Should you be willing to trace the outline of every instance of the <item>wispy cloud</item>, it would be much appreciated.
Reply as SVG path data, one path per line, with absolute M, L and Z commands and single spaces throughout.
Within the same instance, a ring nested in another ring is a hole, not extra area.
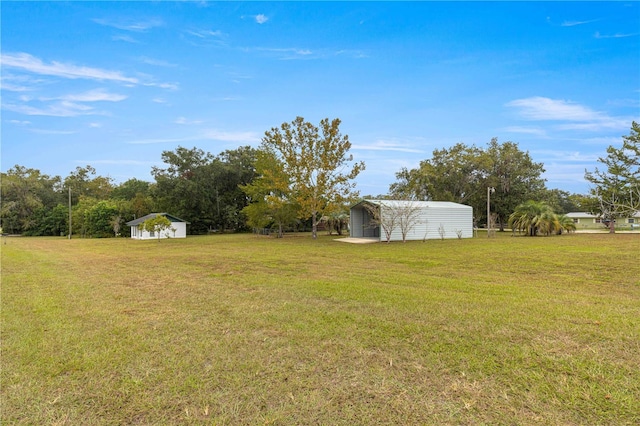
M 117 34 L 119 35 L 114 35 L 110 38 L 114 41 L 123 41 L 129 43 L 135 44 L 139 44 L 140 42 L 139 40 L 135 39 L 129 35 L 123 34 Z
M 545 163 L 556 161 L 576 163 L 592 163 L 598 161 L 598 155 L 589 153 L 585 153 L 578 151 L 549 150 L 541 150 L 537 149 L 530 152 L 537 158 L 545 159 Z
M 632 33 L 619 33 L 607 35 L 601 34 L 600 32 L 596 32 L 593 36 L 597 39 L 621 38 L 623 38 L 636 36 L 640 35 L 640 32 Z
M 125 19 L 117 21 L 113 20 L 105 19 L 93 19 L 94 22 L 100 25 L 107 26 L 115 28 L 122 30 L 136 32 L 145 32 L 153 28 L 159 27 L 164 25 L 163 19 L 157 18 L 152 18 L 145 20 L 137 20 Z
M 56 135 L 64 135 L 75 134 L 79 132 L 72 130 L 59 130 L 37 129 L 30 129 L 29 131 L 33 133 L 41 134 Z
M 9 120 L 9 123 L 20 126 L 27 126 L 31 124 L 31 122 L 26 120 Z
M 262 14 L 257 14 L 259 15 L 255 15 L 255 20 L 258 24 L 262 24 L 266 23 L 269 19 L 266 15 Z
M 44 75 L 56 76 L 71 79 L 89 79 L 105 81 L 105 80 L 136 84 L 140 83 L 137 78 L 125 76 L 121 72 L 63 63 L 55 61 L 48 63 L 43 62 L 42 60 L 26 53 L 15 53 L 13 54 L 2 54 L 0 57 L 0 63 L 5 67 L 15 68 L 34 73 Z
M 139 58 L 139 61 L 146 64 L 151 65 L 163 67 L 176 67 L 179 65 L 171 63 L 167 61 L 152 58 L 144 56 L 143 56 Z
M 125 159 L 119 159 L 115 160 L 109 159 L 102 159 L 100 160 L 76 160 L 76 163 L 83 164 L 96 164 L 119 165 L 134 165 L 132 166 L 140 165 L 144 166 L 145 165 L 153 164 L 156 162 L 150 161 L 144 161 Z
M 186 32 L 189 34 L 202 39 L 214 37 L 214 38 L 218 38 L 225 37 L 225 35 L 222 31 L 218 30 L 214 31 L 210 30 L 187 30 Z
M 228 35 L 220 30 L 198 29 L 190 29 L 192 30 L 187 30 L 182 33 L 182 38 L 190 44 L 198 46 L 226 46 Z
M 199 138 L 189 137 L 183 137 L 181 138 L 159 138 L 143 139 L 128 141 L 127 144 L 153 144 L 174 143 L 178 143 L 196 140 Z
M 587 24 L 599 21 L 598 19 L 592 19 L 594 20 L 578 21 L 565 21 L 560 25 L 563 27 L 570 27 Z
M 253 143 L 260 142 L 261 138 L 259 135 L 254 132 L 231 132 L 215 130 L 209 130 L 203 134 L 203 138 L 213 140 L 229 142 Z
M 543 97 L 529 97 L 531 98 L 518 99 L 507 103 L 506 106 L 517 109 L 521 118 L 532 121 L 564 121 L 566 123 L 555 126 L 560 130 L 576 130 L 595 131 L 607 128 L 610 129 L 621 129 L 630 127 L 631 119 L 624 117 L 612 117 L 603 112 L 596 111 L 574 102 Z
M 38 116 L 74 117 L 83 115 L 102 114 L 102 113 L 95 111 L 92 107 L 68 101 L 59 102 L 53 103 L 44 107 L 37 107 L 26 105 L 3 104 L 1 108 L 27 115 Z
M 514 126 L 511 126 L 501 129 L 506 132 L 517 133 L 536 135 L 542 137 L 546 137 L 546 132 L 542 129 L 535 127 Z
M 211 129 L 194 135 L 177 138 L 154 138 L 128 141 L 129 144 L 151 144 L 174 143 L 178 143 L 194 141 L 210 140 L 226 142 L 241 143 L 249 144 L 259 142 L 261 139 L 259 135 L 254 132 L 238 132 L 222 131 L 215 129 Z
M 394 141 L 378 140 L 371 144 L 353 144 L 352 149 L 356 150 L 379 151 L 390 151 L 412 153 L 424 153 L 423 150 L 416 149 L 408 145 L 399 143 Z
M 277 56 L 282 60 L 305 59 L 314 59 L 318 57 L 313 51 L 307 48 L 277 48 L 258 47 L 254 48 L 246 48 L 242 50 L 249 51 L 254 51 L 263 52 Z
M 603 118 L 603 114 L 595 111 L 571 101 L 559 100 L 543 97 L 529 97 L 531 98 L 518 99 L 507 103 L 506 106 L 519 109 L 520 116 L 528 120 L 561 120 L 582 121 L 595 120 Z
M 60 100 L 74 102 L 96 102 L 101 101 L 118 102 L 127 99 L 127 96 L 119 94 L 110 93 L 102 89 L 95 89 L 83 93 L 63 95 L 64 96 L 49 98 L 39 98 L 44 101 L 53 100 Z
M 188 120 L 187 118 L 183 117 L 179 117 L 173 122 L 177 124 L 188 125 L 200 124 L 204 122 L 200 120 Z

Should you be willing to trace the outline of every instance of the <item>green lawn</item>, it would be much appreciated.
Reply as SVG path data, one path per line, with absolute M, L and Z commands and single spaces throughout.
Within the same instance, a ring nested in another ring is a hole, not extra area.
M 156 241 L 112 239 L 7 238 L 2 246 L 1 328 L 2 336 L 1 424 L 65 425 L 124 424 L 321 424 L 325 425 L 416 424 L 491 424 L 635 425 L 640 423 L 640 235 L 584 234 L 530 238 L 499 234 L 498 238 L 359 245 L 339 243 L 324 235 L 317 241 L 299 235 L 278 239 L 248 235 L 225 235 Z

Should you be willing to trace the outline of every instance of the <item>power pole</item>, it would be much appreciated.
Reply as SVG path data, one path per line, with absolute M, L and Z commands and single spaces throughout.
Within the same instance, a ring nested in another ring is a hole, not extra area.
M 491 223 L 490 204 L 490 194 L 496 191 L 494 187 L 488 187 L 487 190 L 487 234 L 490 239 L 491 235 Z
M 71 239 L 72 237 L 72 220 L 71 201 L 71 189 L 69 186 L 68 191 L 68 200 L 69 220 L 69 228 L 68 239 Z

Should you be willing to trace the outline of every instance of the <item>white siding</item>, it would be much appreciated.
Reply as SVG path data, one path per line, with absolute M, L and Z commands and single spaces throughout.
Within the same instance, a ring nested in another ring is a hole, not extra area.
M 175 232 L 168 230 L 161 233 L 161 238 L 186 238 L 186 222 L 172 222 L 171 225 L 176 230 Z M 153 239 L 158 239 L 158 235 L 151 236 L 149 232 L 140 230 L 137 225 L 131 226 L 131 238 L 136 239 L 144 240 Z
M 406 208 L 417 209 L 418 213 L 413 226 L 406 236 L 407 240 L 441 239 L 439 230 L 440 226 L 444 231 L 444 239 L 458 238 L 458 232 L 461 238 L 473 238 L 473 210 L 470 206 L 449 202 L 400 201 L 388 200 L 364 200 L 368 203 L 378 205 L 385 205 L 391 208 Z M 368 220 L 362 219 L 366 214 L 366 210 L 360 203 L 352 208 L 351 215 L 352 236 L 359 237 L 369 237 L 374 236 L 373 229 L 365 227 L 362 231 L 362 224 Z M 391 235 L 391 241 L 402 241 L 402 232 L 400 226 L 396 225 Z M 381 229 L 374 235 L 382 241 L 386 241 L 385 231 Z M 384 216 L 384 207 L 381 212 Z

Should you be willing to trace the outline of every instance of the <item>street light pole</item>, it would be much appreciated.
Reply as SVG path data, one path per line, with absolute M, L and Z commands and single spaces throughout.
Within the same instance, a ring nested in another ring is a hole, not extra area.
M 490 205 L 490 194 L 496 191 L 494 187 L 488 187 L 487 190 L 487 234 L 490 239 L 491 235 L 491 224 Z

